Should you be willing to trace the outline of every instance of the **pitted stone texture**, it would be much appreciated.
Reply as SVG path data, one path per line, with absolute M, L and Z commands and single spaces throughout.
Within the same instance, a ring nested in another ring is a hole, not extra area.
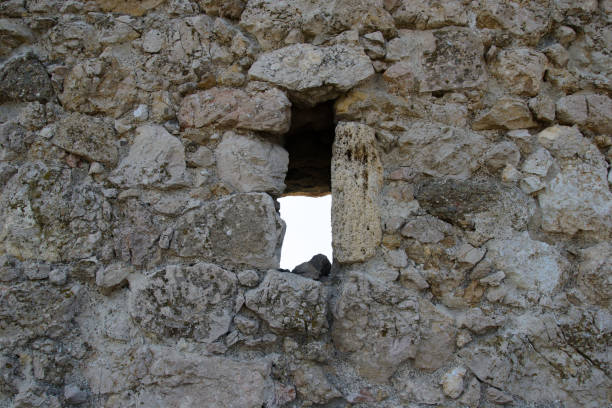
M 418 31 L 400 30 L 400 36 L 390 41 L 388 45 L 387 59 L 395 61 L 403 67 L 402 72 L 410 72 L 410 81 L 402 85 L 408 91 L 428 92 L 478 87 L 486 82 L 487 76 L 483 59 L 484 49 L 482 42 L 472 29 L 454 27 L 422 32 Z
M 164 127 L 155 125 L 145 125 L 136 129 L 136 137 L 127 157 L 122 160 L 117 169 L 116 168 L 108 179 L 112 182 L 125 188 L 138 187 L 145 187 L 168 188 L 187 185 L 187 179 L 184 147 L 179 139 L 169 134 Z
M 54 136 L 52 143 L 74 154 L 85 157 L 89 160 L 114 165 L 118 159 L 118 150 L 115 144 L 115 132 L 111 123 L 99 118 L 77 113 L 71 113 L 59 121 L 55 126 Z
M 333 146 L 331 177 L 332 193 L 332 244 L 334 251 L 334 258 L 342 263 L 360 262 L 373 256 L 382 236 L 379 202 L 379 198 L 382 188 L 383 170 L 376 147 L 374 129 L 368 126 L 351 122 L 340 122 L 336 128 L 336 135 Z
M 36 101 L 43 102 L 52 101 L 55 95 L 49 75 L 44 67 L 37 58 L 31 55 L 21 57 L 13 58 L 0 67 L 0 103 L 13 102 L 27 102 Z
M 325 46 L 316 46 L 308 44 L 296 44 L 274 51 L 262 54 L 250 68 L 248 76 L 252 79 L 265 81 L 288 90 L 291 97 L 297 103 L 310 106 L 332 99 L 370 77 L 374 74 L 374 70 L 369 59 L 362 48 L 342 45 Z
M 310 362 L 305 362 L 294 369 L 292 373 L 297 390 L 301 397 L 305 400 L 315 404 L 324 404 L 336 398 L 342 397 L 342 395 L 328 380 L 322 367 Z
M 492 65 L 492 70 L 495 75 L 505 86 L 509 92 L 519 95 L 536 96 L 539 92 L 547 61 L 546 57 L 541 53 L 525 48 L 513 48 L 500 51 L 496 59 Z
M 204 263 L 199 263 L 192 266 L 172 265 L 148 276 L 141 275 L 130 277 L 130 285 L 129 310 L 133 320 L 145 331 L 163 338 L 191 338 L 200 342 L 211 343 L 227 332 L 233 318 L 237 284 L 237 279 L 234 273 L 225 270 L 215 265 Z
M 464 4 L 459 0 L 449 0 L 442 2 L 438 2 L 434 0 L 403 0 L 399 1 L 389 2 L 392 15 L 397 26 L 403 28 L 414 28 L 419 30 L 432 29 L 448 26 L 466 26 L 468 23 L 468 11 Z
M 602 94 L 586 93 L 580 93 L 567 96 L 559 99 L 556 105 L 557 117 L 561 123 L 568 124 L 575 124 L 598 133 L 612 133 L 612 100 L 607 96 Z
M 415 170 L 431 176 L 440 177 L 447 177 L 453 179 L 467 179 L 479 166 L 479 158 L 489 149 L 490 144 L 483 136 L 470 130 L 423 121 L 414 121 L 400 136 L 398 142 L 401 161 L 409 164 Z
M 506 129 L 510 130 L 517 129 L 524 129 L 537 126 L 537 122 L 533 121 L 531 113 L 526 103 L 522 100 L 518 98 L 513 98 L 505 97 L 497 100 L 491 109 L 480 115 L 474 122 L 472 126 L 474 130 L 497 129 Z
M 244 264 L 258 268 L 275 268 L 279 266 L 280 249 L 285 227 L 275 208 L 272 198 L 266 194 L 256 193 L 230 195 L 217 201 L 207 203 L 190 211 L 178 218 L 174 226 L 174 233 L 170 246 L 179 256 L 233 264 Z
M 351 272 L 341 286 L 338 299 L 333 310 L 334 320 L 332 331 L 332 337 L 335 345 L 340 351 L 349 353 L 349 359 L 361 375 L 375 382 L 385 382 L 403 362 L 416 356 L 418 344 L 420 340 L 419 321 L 419 304 L 417 298 L 408 290 L 398 285 L 386 283 L 358 272 Z
M 215 152 L 218 177 L 240 192 L 267 192 L 277 195 L 283 192 L 285 188 L 284 182 L 288 167 L 289 159 L 289 154 L 283 147 L 259 138 L 253 135 L 242 135 L 227 131 Z
M 210 126 L 215 126 L 223 128 L 234 128 L 280 134 L 285 133 L 289 130 L 291 117 L 291 104 L 283 92 L 274 88 L 258 91 L 252 90 L 248 92 L 240 89 L 224 88 L 214 88 L 191 95 L 183 99 L 178 115 L 179 122 L 182 127 L 193 127 L 198 128 Z
M 290 273 L 286 273 L 270 270 L 258 287 L 245 293 L 245 305 L 252 310 L 268 323 L 273 330 L 281 332 L 294 331 L 317 336 L 327 331 L 328 326 L 327 319 L 327 290 L 320 282 Z
M 151 10 L 165 2 L 167 0 L 95 0 L 104 11 L 111 12 L 129 14 L 135 16 L 141 16 Z
M 583 293 L 592 301 L 597 304 L 608 307 L 612 298 L 612 279 L 611 275 L 612 269 L 612 245 L 608 242 L 601 243 L 582 250 L 581 255 L 581 261 L 579 265 L 578 272 L 577 282 Z
M 564 274 L 568 267 L 568 263 L 556 248 L 543 242 L 530 239 L 529 232 L 517 233 L 514 237 L 507 239 L 494 239 L 486 244 L 488 250 L 486 259 L 490 260 L 498 270 L 503 271 L 506 277 L 504 282 L 513 284 L 517 289 L 528 291 L 537 291 L 547 294 L 551 294 L 561 282 Z
M 145 356 L 137 362 L 144 366 L 145 373 L 141 374 L 144 384 L 132 398 L 134 405 L 155 408 L 177 407 L 186 408 L 259 408 L 266 405 L 266 391 L 269 384 L 270 364 L 265 361 L 254 359 L 247 361 L 237 361 L 223 357 L 207 357 L 197 353 L 182 352 L 173 347 L 163 347 L 155 346 L 138 353 Z

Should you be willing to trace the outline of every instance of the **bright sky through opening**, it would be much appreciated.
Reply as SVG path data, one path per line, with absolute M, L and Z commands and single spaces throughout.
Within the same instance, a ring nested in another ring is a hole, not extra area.
M 331 230 L 331 194 L 323 197 L 316 198 L 299 196 L 287 196 L 279 199 L 281 217 L 286 223 L 287 227 L 283 243 L 280 264 L 281 268 L 291 270 L 296 266 L 309 260 L 313 256 L 320 253 L 326 255 L 332 263 Z

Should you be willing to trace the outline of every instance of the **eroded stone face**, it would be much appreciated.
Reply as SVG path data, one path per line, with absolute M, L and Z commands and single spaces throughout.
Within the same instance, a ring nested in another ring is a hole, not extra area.
M 278 267 L 281 241 L 284 234 L 284 223 L 275 210 L 273 200 L 267 194 L 251 193 L 234 195 L 205 204 L 188 212 L 176 220 L 170 246 L 180 257 L 204 259 L 223 263 L 244 264 L 259 268 Z
M 337 125 L 333 149 L 331 178 L 332 182 L 332 245 L 334 249 L 334 258 L 343 263 L 348 263 L 362 261 L 373 256 L 382 236 L 380 220 L 380 212 L 378 204 L 382 186 L 382 168 L 375 143 L 374 129 L 357 123 L 343 122 Z
M 274 51 L 262 54 L 249 69 L 249 77 L 253 79 L 267 82 L 288 90 L 291 97 L 302 105 L 311 106 L 332 99 L 373 75 L 374 71 L 370 61 L 361 48 L 352 46 L 336 45 L 325 47 L 306 44 L 296 44 Z
M 347 277 L 340 290 L 339 298 L 333 310 L 334 320 L 332 334 L 335 345 L 340 351 L 350 353 L 350 359 L 358 370 L 359 374 L 374 381 L 386 381 L 405 360 L 415 357 L 420 340 L 419 321 L 419 306 L 417 298 L 407 290 L 393 284 L 388 284 L 360 273 L 353 273 Z
M 147 276 L 135 276 L 130 278 L 130 287 L 129 310 L 133 320 L 146 332 L 151 333 L 161 338 L 191 338 L 196 341 L 208 343 L 213 342 L 228 331 L 233 317 L 237 283 L 237 278 L 234 274 L 212 264 L 199 263 L 192 266 L 173 265 Z
M 255 312 L 267 322 L 272 329 L 282 332 L 294 330 L 299 332 L 316 336 L 327 331 L 328 326 L 327 319 L 327 291 L 320 282 L 291 273 L 284 273 L 271 270 L 266 275 L 261 284 L 256 288 L 245 293 L 245 303 L 247 307 Z

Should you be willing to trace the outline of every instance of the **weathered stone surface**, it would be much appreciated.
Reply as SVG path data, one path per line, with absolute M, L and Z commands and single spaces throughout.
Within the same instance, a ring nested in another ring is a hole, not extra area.
M 388 284 L 360 273 L 351 273 L 342 284 L 339 297 L 333 310 L 334 318 L 332 333 L 334 344 L 340 351 L 350 353 L 349 357 L 358 370 L 359 374 L 374 381 L 386 381 L 405 360 L 415 357 L 420 339 L 419 326 L 419 302 L 411 292 L 401 287 Z
M 95 0 L 104 11 L 128 14 L 135 16 L 140 16 L 155 8 L 167 0 Z
M 382 186 L 382 168 L 375 143 L 375 134 L 374 129 L 364 125 L 348 122 L 342 122 L 337 125 L 333 149 L 331 177 L 332 183 L 332 244 L 334 251 L 334 258 L 343 263 L 349 263 L 362 261 L 373 256 L 376 246 L 381 242 L 382 234 L 378 201 Z
M 471 29 L 453 27 L 433 31 L 417 32 L 401 29 L 399 37 L 390 41 L 387 48 L 387 59 L 394 61 L 404 66 L 404 70 L 411 73 L 412 85 L 408 84 L 407 89 L 422 92 L 428 92 L 478 87 L 486 81 L 487 76 L 483 59 L 484 49 L 482 42 Z
M 446 373 L 443 377 L 441 383 L 443 390 L 444 394 L 451 398 L 455 399 L 459 397 L 463 391 L 463 379 L 467 371 L 465 367 L 457 367 L 452 370 Z
M 179 351 L 172 347 L 163 347 L 155 346 L 141 351 L 144 372 L 138 375 L 147 378 L 146 385 L 132 397 L 134 404 L 155 408 L 170 407 L 200 408 L 258 408 L 265 404 L 266 394 L 270 371 L 270 364 L 262 360 L 238 361 L 223 357 L 206 357 L 198 353 L 188 353 Z
M 31 42 L 34 38 L 34 34 L 29 27 L 18 19 L 1 18 L 0 21 L 0 55 L 5 55 L 15 48 L 22 44 Z M 3 3 L 0 7 L 5 6 Z M 22 12 L 26 12 L 24 8 Z
M 328 326 L 327 319 L 327 289 L 319 282 L 293 274 L 269 270 L 258 288 L 245 292 L 245 303 L 247 307 L 255 312 L 268 323 L 273 330 L 280 331 L 295 331 L 316 336 L 327 331 Z
M 289 130 L 291 117 L 291 104 L 283 92 L 275 88 L 265 89 L 261 91 L 253 90 L 249 92 L 240 89 L 224 88 L 212 88 L 212 89 L 190 95 L 183 99 L 178 115 L 179 122 L 182 127 L 192 127 L 199 128 L 209 126 L 217 126 L 223 128 L 235 128 L 280 134 L 285 133 Z
M 446 177 L 456 179 L 466 179 L 479 167 L 478 158 L 489 148 L 489 144 L 485 138 L 479 134 L 465 129 L 428 122 L 416 121 L 409 126 L 407 130 L 401 133 L 398 142 L 401 160 L 409 164 L 414 169 L 425 174 L 437 177 Z
M 580 93 L 563 97 L 558 100 L 556 105 L 557 117 L 562 124 L 576 124 L 590 130 L 601 133 L 612 133 L 612 100 L 607 96 L 602 94 L 586 93 Z
M 418 346 L 414 360 L 415 367 L 427 371 L 433 371 L 447 364 L 454 352 L 455 348 L 457 330 L 452 316 L 441 307 L 437 306 L 425 299 L 419 299 L 419 327 L 421 340 Z
M 497 268 L 506 274 L 506 282 L 510 282 L 521 290 L 537 290 L 541 292 L 550 294 L 557 288 L 568 265 L 557 249 L 543 242 L 530 239 L 528 232 L 523 232 L 509 239 L 493 240 L 487 243 L 487 257 Z
M 206 259 L 224 263 L 244 264 L 259 268 L 278 268 L 280 253 L 280 247 L 284 233 L 284 224 L 275 209 L 273 200 L 267 194 L 249 193 L 229 196 L 203 205 L 189 211 L 177 219 L 174 226 L 174 232 L 170 246 L 181 257 Z
M 125 265 L 120 263 L 116 263 L 100 268 L 96 274 L 96 284 L 102 288 L 106 289 L 111 288 L 126 282 L 129 275 L 133 270 L 129 265 Z
M 536 175 L 538 176 L 545 177 L 553 163 L 553 159 L 551 155 L 547 150 L 542 148 L 538 148 L 535 152 L 528 156 L 523 163 L 522 170 L 523 172 Z
M 289 155 L 283 147 L 259 138 L 253 135 L 242 135 L 227 131 L 215 152 L 215 156 L 217 164 L 217 171 L 219 178 L 241 192 L 267 192 L 277 195 L 283 192 L 285 188 L 284 182 L 288 167 Z
M 63 118 L 56 125 L 53 138 L 52 143 L 72 153 L 86 158 L 91 161 L 106 163 L 112 165 L 116 164 L 118 157 L 118 150 L 115 141 L 115 132 L 113 126 L 107 121 L 94 117 L 77 113 L 72 113 Z
M 534 96 L 538 94 L 540 89 L 547 61 L 546 57 L 542 54 L 526 48 L 511 48 L 500 51 L 492 66 L 493 73 L 504 85 L 509 92 L 519 95 Z
M 312 403 L 319 404 L 324 404 L 336 398 L 342 397 L 342 395 L 329 381 L 326 377 L 323 369 L 319 366 L 312 363 L 304 363 L 299 366 L 292 372 L 295 384 L 298 392 L 303 399 Z
M 192 266 L 171 265 L 148 276 L 138 275 L 130 275 L 130 287 L 129 310 L 133 320 L 146 332 L 164 338 L 191 338 L 196 341 L 208 343 L 213 342 L 228 331 L 233 317 L 237 283 L 236 275 L 215 265 L 204 263 L 198 263 Z
M 511 130 L 516 129 L 524 129 L 538 126 L 533 120 L 531 113 L 526 103 L 518 98 L 512 98 L 506 97 L 497 100 L 490 110 L 485 112 L 475 119 L 472 125 L 473 130 L 497 129 L 499 128 Z
M 369 59 L 361 48 L 336 45 L 325 47 L 306 44 L 296 44 L 274 51 L 262 54 L 249 70 L 249 78 L 269 82 L 275 85 L 288 90 L 292 99 L 298 103 L 309 106 L 332 99 L 375 74 Z
M 612 245 L 608 242 L 601 243 L 582 250 L 581 257 L 581 261 L 579 265 L 577 281 L 578 285 L 585 294 L 590 300 L 603 306 L 609 305 L 612 294 L 612 282 L 610 278 L 610 273 L 612 270 Z
M 448 26 L 466 26 L 468 23 L 468 15 L 467 10 L 462 2 L 458 0 L 445 1 L 440 3 L 429 0 L 421 0 L 415 1 L 402 0 L 388 3 L 393 4 L 391 11 L 392 15 L 397 26 L 401 28 L 412 28 L 420 30 L 427 29 L 433 29 Z
M 187 185 L 187 179 L 184 147 L 178 139 L 170 134 L 161 126 L 145 125 L 136 129 L 136 137 L 127 157 L 122 160 L 117 168 L 113 172 L 109 178 L 112 182 L 125 188 L 140 187 L 152 187 L 169 188 Z
M 13 58 L 9 60 L 0 66 L 0 102 L 4 103 L 9 102 L 28 102 L 35 101 L 44 102 L 51 101 L 55 95 L 49 75 L 44 67 L 35 56 L 28 54 L 29 55 Z

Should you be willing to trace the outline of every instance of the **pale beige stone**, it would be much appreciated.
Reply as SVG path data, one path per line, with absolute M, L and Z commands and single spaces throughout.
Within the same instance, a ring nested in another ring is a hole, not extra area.
M 332 244 L 334 251 L 334 258 L 342 263 L 361 262 L 373 256 L 378 245 L 382 238 L 382 233 L 379 204 L 379 197 L 382 189 L 383 171 L 375 143 L 375 132 L 373 128 L 361 124 L 349 122 L 340 122 L 336 128 L 336 135 L 333 146 L 331 178 L 332 190 Z
M 527 48 L 512 48 L 501 51 L 498 55 L 492 66 L 493 73 L 505 86 L 509 92 L 519 95 L 534 96 L 539 93 L 547 61 L 546 57 L 541 53 L 532 50 Z
M 511 130 L 516 129 L 523 129 L 537 126 L 537 123 L 533 121 L 531 113 L 526 103 L 522 100 L 518 98 L 505 97 L 500 99 L 493 105 L 491 109 L 478 116 L 471 127 L 475 130 L 496 129 L 498 128 Z

